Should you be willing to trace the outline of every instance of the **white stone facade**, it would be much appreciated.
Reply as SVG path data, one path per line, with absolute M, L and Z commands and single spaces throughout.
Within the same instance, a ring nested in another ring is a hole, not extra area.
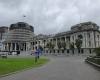
M 11 26 L 9 28 L 8 32 L 6 36 L 7 36 L 5 39 L 5 41 L 3 41 L 3 50 L 6 51 L 15 51 L 19 50 L 22 51 L 26 51 L 31 50 L 31 43 L 33 39 L 34 33 L 34 28 L 26 23 L 22 22 L 19 22 L 15 24 L 11 24 Z
M 62 42 L 63 40 L 66 44 L 66 49 L 69 49 L 69 43 L 74 42 L 74 44 L 79 35 L 82 35 L 83 39 L 82 37 L 82 47 L 80 48 L 87 49 L 92 49 L 98 47 L 100 47 L 100 35 L 99 26 L 96 24 L 92 22 L 85 22 L 83 23 L 82 23 L 72 26 L 70 31 L 66 32 L 59 33 L 54 35 L 49 36 L 45 35 L 40 35 L 35 37 L 34 40 L 34 47 L 38 47 L 40 45 L 44 48 L 45 48 L 47 43 L 50 42 L 54 44 L 55 45 L 54 49 L 58 49 L 58 47 L 57 42 L 60 41 Z M 75 47 L 76 49 L 76 46 Z

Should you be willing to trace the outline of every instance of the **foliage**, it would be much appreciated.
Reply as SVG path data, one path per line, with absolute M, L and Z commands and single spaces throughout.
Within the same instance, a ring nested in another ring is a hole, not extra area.
M 54 49 L 55 45 L 53 43 L 49 42 L 48 42 L 46 46 L 46 47 L 50 49 Z
M 78 49 L 80 49 L 82 45 L 82 40 L 80 39 L 76 39 L 76 40 L 75 44 Z
M 61 44 L 61 47 L 64 49 L 66 49 L 66 42 L 63 41 Z
M 100 59 L 98 57 L 97 59 L 94 57 L 87 57 L 87 59 L 85 59 L 96 64 L 100 65 Z
M 69 47 L 71 48 L 69 49 L 74 49 L 74 42 L 73 42 L 71 43 L 70 43 Z
M 96 48 L 95 47 L 94 51 L 96 54 L 96 56 L 100 56 L 100 47 Z
M 40 45 L 39 44 L 39 48 L 42 52 L 43 51 L 43 47 Z
M 57 44 L 59 49 L 64 48 L 62 49 L 66 49 L 66 42 L 62 41 L 61 43 L 59 40 Z
M 60 50 L 62 47 L 61 43 L 62 42 L 58 41 L 57 45 Z
M 69 46 L 72 51 L 73 55 L 74 54 L 74 50 L 75 46 L 74 48 L 74 42 L 72 42 L 72 44 L 71 42 Z

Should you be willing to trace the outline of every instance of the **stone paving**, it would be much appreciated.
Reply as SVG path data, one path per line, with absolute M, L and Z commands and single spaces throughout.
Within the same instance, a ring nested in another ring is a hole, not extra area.
M 24 71 L 11 75 L 4 77 L 0 78 L 0 80 L 100 80 L 100 70 L 92 66 L 91 65 L 84 62 L 85 57 L 81 56 L 77 56 L 61 57 L 57 57 L 51 56 L 53 57 L 47 57 L 50 58 L 51 61 L 45 65 L 41 67 L 37 68 Z

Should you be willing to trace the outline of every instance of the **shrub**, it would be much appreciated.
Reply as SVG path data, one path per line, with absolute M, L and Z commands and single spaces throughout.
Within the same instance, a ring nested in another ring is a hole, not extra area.
M 94 51 L 96 54 L 96 56 L 100 56 L 100 47 L 96 48 L 95 47 Z

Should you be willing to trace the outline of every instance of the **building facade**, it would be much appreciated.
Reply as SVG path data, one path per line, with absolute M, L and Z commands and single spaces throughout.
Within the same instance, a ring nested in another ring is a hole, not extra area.
M 31 50 L 31 41 L 33 40 L 34 32 L 34 28 L 30 25 L 26 23 L 22 22 L 17 22 L 19 23 L 11 24 L 11 26 L 9 28 L 8 32 L 6 36 L 7 36 L 5 39 L 5 41 L 3 41 L 3 50 L 10 51 L 18 51 L 16 50 L 25 51 Z
M 0 50 L 3 50 L 3 41 L 5 41 L 6 36 L 8 32 L 8 27 L 4 26 L 0 27 Z
M 76 50 L 77 47 L 75 46 L 76 38 L 77 40 L 80 35 L 82 38 L 81 37 L 82 43 L 81 49 L 89 49 L 90 54 L 91 52 L 91 50 L 95 48 L 100 46 L 100 35 L 99 26 L 96 24 L 92 22 L 85 22 L 83 23 L 77 24 L 73 26 L 72 26 L 70 31 L 63 32 L 53 35 L 49 36 L 51 35 L 47 36 L 48 35 L 42 35 L 42 37 L 39 35 L 34 38 L 34 47 L 38 47 L 40 44 L 43 48 L 47 49 L 46 46 L 48 42 L 49 44 L 49 42 L 53 44 L 54 44 L 54 46 L 53 50 L 59 50 L 58 43 L 59 42 L 64 42 L 66 45 L 66 50 L 69 50 L 70 48 L 70 43 L 73 43 Z M 62 47 L 61 50 L 63 49 Z M 83 53 L 83 50 L 82 51 Z
M 7 27 L 0 27 L 0 44 L 1 48 L 0 48 L 1 50 L 10 51 L 18 51 L 16 50 L 24 51 L 28 51 L 40 46 L 44 49 L 45 52 L 51 52 L 52 49 L 52 51 L 57 53 L 57 52 L 61 53 L 59 52 L 65 52 L 63 51 L 69 52 L 70 48 L 70 44 L 73 43 L 74 47 L 74 49 L 78 49 L 77 48 L 75 44 L 77 39 L 81 36 L 82 45 L 81 48 L 83 53 L 83 48 L 85 50 L 86 48 L 86 50 L 88 49 L 91 54 L 91 50 L 97 47 L 100 47 L 100 35 L 99 26 L 96 24 L 92 22 L 86 22 L 74 25 L 75 26 L 72 26 L 70 31 L 63 32 L 51 35 L 42 35 L 44 34 L 36 35 L 35 37 L 34 32 L 34 28 L 30 25 L 24 22 L 17 22 L 19 23 L 11 24 L 9 28 Z M 62 45 L 65 47 L 61 47 L 59 44 L 59 42 L 64 44 Z M 52 48 L 49 48 L 48 43 L 51 47 L 52 45 Z M 84 51 L 85 52 L 87 51 Z

